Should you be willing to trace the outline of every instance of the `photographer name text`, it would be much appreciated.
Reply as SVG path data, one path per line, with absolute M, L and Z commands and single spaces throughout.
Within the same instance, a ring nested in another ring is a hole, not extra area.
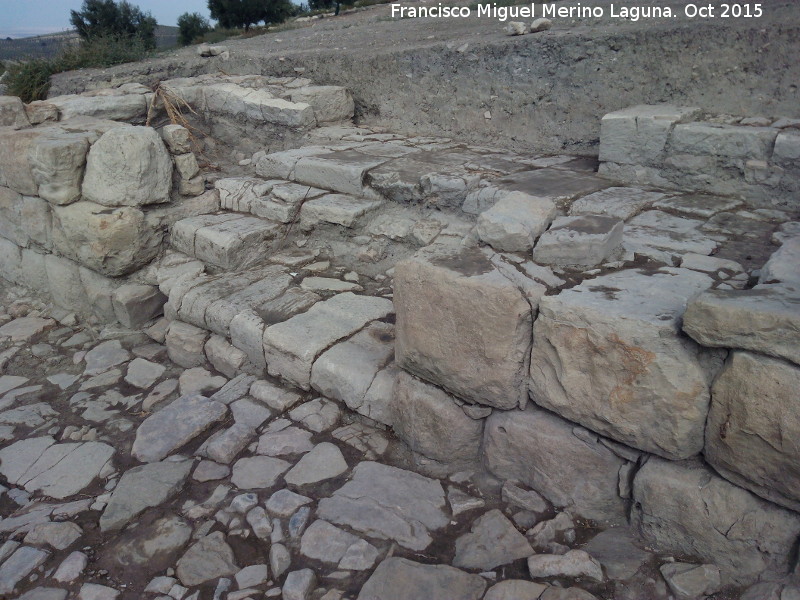
M 758 18 L 764 15 L 761 3 L 714 3 L 686 4 L 681 10 L 666 6 L 641 6 L 619 5 L 612 3 L 607 6 L 583 6 L 579 3 L 572 6 L 565 6 L 553 3 L 534 3 L 508 6 L 495 3 L 479 3 L 476 8 L 468 6 L 454 6 L 442 3 L 419 6 L 406 6 L 395 2 L 391 6 L 391 18 L 468 18 L 472 16 L 494 18 L 502 22 L 512 19 L 533 19 L 537 18 L 566 19 L 609 18 L 622 19 L 634 22 L 643 19 L 665 19 L 682 17 L 691 19 L 736 18 Z

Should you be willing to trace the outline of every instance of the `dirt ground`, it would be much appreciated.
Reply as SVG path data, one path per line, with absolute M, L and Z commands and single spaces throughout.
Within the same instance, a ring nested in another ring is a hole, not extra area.
M 800 83 L 800 11 L 795 1 L 776 1 L 763 4 L 763 17 L 747 19 L 691 19 L 684 17 L 685 2 L 644 1 L 613 3 L 619 6 L 672 7 L 677 16 L 670 19 L 641 19 L 636 22 L 610 17 L 608 2 L 559 2 L 559 6 L 605 6 L 604 19 L 555 18 L 549 31 L 517 37 L 506 36 L 499 20 L 474 16 L 464 19 L 422 18 L 391 19 L 391 5 L 381 5 L 276 31 L 249 39 L 225 41 L 231 52 L 230 60 L 200 58 L 192 46 L 148 61 L 106 69 L 56 75 L 51 96 L 134 81 L 151 84 L 167 78 L 213 72 L 286 75 L 302 73 L 318 83 L 348 86 L 355 96 L 359 123 L 388 127 L 400 133 L 441 135 L 518 150 L 596 155 L 600 118 L 608 112 L 636 104 L 665 102 L 696 106 L 717 113 L 800 117 L 798 90 Z M 437 3 L 414 2 L 403 5 L 422 6 Z

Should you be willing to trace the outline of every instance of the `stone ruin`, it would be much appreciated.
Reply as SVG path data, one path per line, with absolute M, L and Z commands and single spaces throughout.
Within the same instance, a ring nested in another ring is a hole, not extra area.
M 800 537 L 800 210 L 799 121 L 722 118 L 693 107 L 635 106 L 602 119 L 599 159 L 527 155 L 434 137 L 413 137 L 353 126 L 353 100 L 346 89 L 289 77 L 206 75 L 161 82 L 158 92 L 137 84 L 23 105 L 17 98 L 0 97 L 0 276 L 52 301 L 56 318 L 102 332 L 73 344 L 80 368 L 48 380 L 68 401 L 67 420 L 10 374 L 0 378 L 1 473 L 21 507 L 1 520 L 0 594 L 38 589 L 28 576 L 50 559 L 54 596 L 79 588 L 79 598 L 115 598 L 124 576 L 108 582 L 64 575 L 87 555 L 59 553 L 78 539 L 62 531 L 69 516 L 90 514 L 102 533 L 127 532 L 113 551 L 141 574 L 122 594 L 198 599 L 199 590 L 215 590 L 214 598 L 357 599 L 646 598 L 797 598 L 797 550 Z M 60 331 L 51 318 L 8 316 L 0 335 L 14 349 Z M 71 424 L 78 412 L 129 437 L 91 439 Z M 227 481 L 199 498 L 173 500 L 187 486 L 194 456 L 201 458 L 190 481 Z M 269 560 L 247 566 L 238 537 L 263 542 Z M 135 527 L 140 514 L 171 502 L 167 517 Z M 179 99 L 184 125 L 167 120 L 168 99 Z M 168 547 L 166 562 L 144 547 L 149 542 Z

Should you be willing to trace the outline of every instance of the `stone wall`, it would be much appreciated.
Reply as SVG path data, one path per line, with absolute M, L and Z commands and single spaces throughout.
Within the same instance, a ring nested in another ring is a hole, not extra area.
M 605 115 L 601 122 L 599 158 L 601 162 L 600 173 L 616 180 L 639 184 L 733 196 L 745 199 L 755 208 L 775 207 L 797 209 L 800 175 L 797 160 L 800 156 L 800 119 L 741 118 L 705 115 L 701 109 L 666 105 L 634 106 Z

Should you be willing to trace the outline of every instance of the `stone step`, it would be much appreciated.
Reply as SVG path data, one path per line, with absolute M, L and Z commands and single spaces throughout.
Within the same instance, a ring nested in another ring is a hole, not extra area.
M 208 264 L 224 269 L 241 269 L 262 261 L 269 251 L 270 243 L 282 229 L 281 224 L 238 213 L 223 213 L 190 217 L 176 222 L 172 229 L 171 243 L 173 248 Z

